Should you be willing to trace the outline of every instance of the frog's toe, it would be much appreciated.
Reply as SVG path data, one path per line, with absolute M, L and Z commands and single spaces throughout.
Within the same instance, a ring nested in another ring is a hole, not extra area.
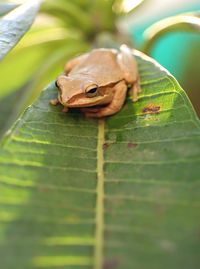
M 137 102 L 138 100 L 138 96 L 133 96 L 132 99 L 133 102 Z
M 59 100 L 57 99 L 52 99 L 51 101 L 50 99 L 50 104 L 56 106 L 59 102 Z
M 64 107 L 62 110 L 62 112 L 66 113 L 70 110 L 69 109 L 68 107 Z

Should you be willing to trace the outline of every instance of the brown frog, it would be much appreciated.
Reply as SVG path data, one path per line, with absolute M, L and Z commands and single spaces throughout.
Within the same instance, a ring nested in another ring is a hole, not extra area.
M 69 108 L 80 108 L 82 112 L 84 112 L 87 117 L 94 117 L 98 118 L 111 115 L 116 113 L 123 107 L 129 85 L 133 97 L 133 101 L 137 101 L 137 97 L 140 90 L 139 76 L 136 61 L 130 49 L 125 45 L 121 45 L 120 51 L 113 49 L 103 49 L 105 48 L 95 49 L 88 53 L 82 55 L 71 60 L 65 65 L 64 74 L 59 76 L 56 81 L 56 85 L 58 89 L 58 99 L 51 100 L 51 104 L 55 105 L 61 103 L 64 107 L 63 111 L 67 112 Z

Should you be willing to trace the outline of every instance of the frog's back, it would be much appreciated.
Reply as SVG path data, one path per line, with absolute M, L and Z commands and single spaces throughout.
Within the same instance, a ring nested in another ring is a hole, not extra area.
M 91 76 L 98 84 L 100 86 L 105 86 L 109 84 L 114 83 L 123 79 L 123 73 L 120 68 L 117 62 L 117 51 L 109 49 L 95 49 L 90 53 L 86 59 L 70 72 L 71 74 L 75 73 L 79 73 L 81 75 Z

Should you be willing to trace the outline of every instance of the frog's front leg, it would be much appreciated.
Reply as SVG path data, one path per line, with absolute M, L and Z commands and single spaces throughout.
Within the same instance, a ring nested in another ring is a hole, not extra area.
M 86 117 L 100 118 L 103 117 L 112 115 L 120 111 L 124 103 L 126 97 L 127 87 L 125 81 L 121 81 L 115 85 L 114 88 L 114 96 L 112 101 L 110 104 L 103 108 L 101 108 L 93 112 L 85 112 Z
M 122 45 L 120 48 L 121 52 L 118 54 L 117 59 L 118 63 L 120 67 L 123 72 L 125 81 L 129 84 L 131 85 L 131 89 L 133 101 L 137 101 L 138 97 L 138 93 L 142 92 L 141 91 L 140 84 L 140 80 L 138 70 L 137 63 L 133 54 L 132 53 L 131 49 L 126 46 L 127 45 Z
M 58 105 L 60 102 L 57 97 L 56 99 L 54 99 L 50 100 L 50 104 L 54 106 Z M 69 108 L 67 107 L 63 107 L 62 112 L 66 113 L 67 112 L 69 111 Z

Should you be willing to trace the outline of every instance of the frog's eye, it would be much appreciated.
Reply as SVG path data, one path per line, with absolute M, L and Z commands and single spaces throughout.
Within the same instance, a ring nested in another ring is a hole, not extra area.
M 90 97 L 95 97 L 97 95 L 98 91 L 98 85 L 94 84 L 89 86 L 88 86 L 85 91 L 87 97 L 92 98 Z

